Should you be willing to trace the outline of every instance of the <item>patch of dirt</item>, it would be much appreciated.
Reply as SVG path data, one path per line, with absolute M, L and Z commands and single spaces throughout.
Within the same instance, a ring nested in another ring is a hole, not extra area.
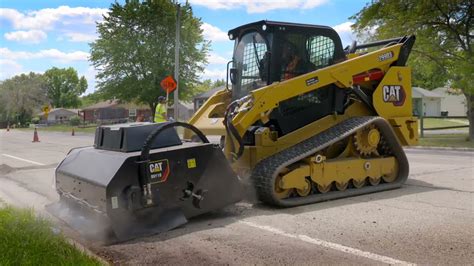
M 90 247 L 89 249 L 97 255 L 106 261 L 113 265 L 119 265 L 126 264 L 126 262 L 130 259 L 121 253 L 110 249 L 107 249 L 107 247 Z

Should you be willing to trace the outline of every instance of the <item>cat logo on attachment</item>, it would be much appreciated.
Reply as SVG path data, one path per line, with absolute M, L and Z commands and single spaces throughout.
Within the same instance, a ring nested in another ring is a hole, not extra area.
M 391 102 L 395 106 L 401 106 L 404 104 L 406 96 L 405 92 L 402 86 L 398 85 L 387 85 L 383 86 L 383 100 L 388 103 Z
M 168 177 L 170 172 L 169 163 L 167 159 L 163 159 L 165 160 L 161 160 L 150 162 L 149 165 L 149 170 L 151 175 L 151 179 L 152 183 L 161 183 L 166 181 Z

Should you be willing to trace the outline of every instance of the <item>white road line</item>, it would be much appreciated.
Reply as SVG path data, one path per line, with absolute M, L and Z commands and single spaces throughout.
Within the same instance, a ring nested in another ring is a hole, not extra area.
M 6 154 L 2 154 L 3 156 L 15 159 L 26 162 L 37 165 L 42 166 L 46 165 L 38 162 L 37 162 L 25 159 L 10 155 Z
M 399 260 L 385 256 L 380 255 L 369 252 L 364 251 L 350 247 L 310 237 L 306 235 L 302 235 L 292 234 L 288 233 L 276 228 L 268 226 L 262 225 L 247 221 L 239 221 L 240 223 L 256 228 L 270 232 L 279 235 L 284 236 L 289 238 L 298 239 L 305 242 L 331 249 L 365 258 L 384 263 L 391 264 L 412 265 L 416 264 Z

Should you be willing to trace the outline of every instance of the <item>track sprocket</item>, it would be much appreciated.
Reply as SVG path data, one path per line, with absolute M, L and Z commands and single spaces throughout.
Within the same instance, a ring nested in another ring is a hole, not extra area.
M 359 153 L 360 154 L 365 156 L 369 155 L 373 153 L 377 153 L 377 148 L 379 144 L 381 139 L 381 135 L 378 129 L 373 125 L 369 125 L 357 131 L 354 136 L 353 141 L 354 146 Z

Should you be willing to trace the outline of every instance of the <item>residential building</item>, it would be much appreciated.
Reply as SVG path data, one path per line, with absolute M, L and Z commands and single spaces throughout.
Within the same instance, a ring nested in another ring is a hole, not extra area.
M 64 123 L 69 121 L 71 117 L 78 116 L 80 110 L 78 109 L 55 108 L 54 108 L 48 112 L 48 116 L 46 118 L 44 111 L 36 115 L 41 119 L 41 123 L 46 123 L 50 124 L 55 123 Z
M 212 96 L 217 92 L 221 90 L 225 89 L 225 86 L 221 86 L 212 89 L 206 92 L 202 93 L 198 95 L 193 98 L 194 107 L 194 111 L 196 111 L 203 105 L 206 100 Z
M 467 105 L 466 98 L 460 89 L 456 89 L 448 87 L 441 87 L 433 90 L 433 91 L 443 96 L 441 100 L 441 105 L 440 107 L 442 112 L 446 112 L 447 116 L 467 116 Z
M 413 113 L 416 117 L 422 114 L 425 116 L 441 116 L 441 100 L 444 96 L 432 91 L 431 91 L 418 87 L 412 87 L 412 98 L 413 102 L 412 103 Z
M 120 123 L 130 121 L 135 121 L 138 119 L 145 121 L 150 121 L 151 117 L 151 112 L 148 106 L 131 103 L 122 103 L 118 100 L 106 100 L 84 108 L 80 111 L 83 115 L 83 120 L 86 122 L 109 123 Z

